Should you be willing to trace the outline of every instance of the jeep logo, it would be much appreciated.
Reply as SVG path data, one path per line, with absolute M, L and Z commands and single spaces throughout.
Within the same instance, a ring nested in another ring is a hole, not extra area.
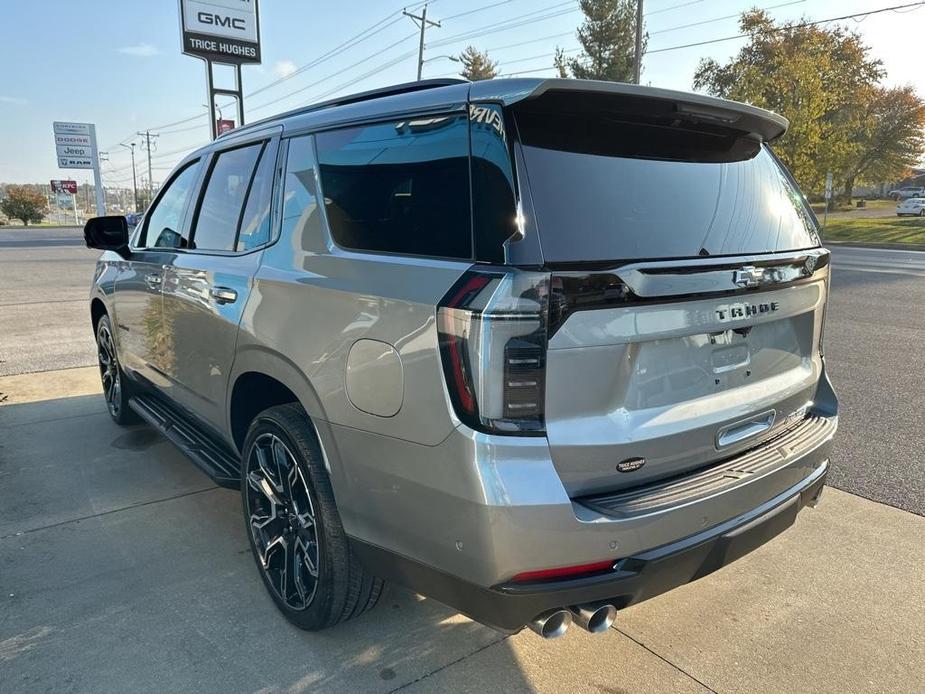
M 716 318 L 721 321 L 735 320 L 772 312 L 779 310 L 780 306 L 779 302 L 775 301 L 755 303 L 739 303 L 720 306 L 715 309 Z
M 200 23 L 227 28 L 231 28 L 242 31 L 246 31 L 245 19 L 229 17 L 207 12 L 199 12 L 197 18 Z

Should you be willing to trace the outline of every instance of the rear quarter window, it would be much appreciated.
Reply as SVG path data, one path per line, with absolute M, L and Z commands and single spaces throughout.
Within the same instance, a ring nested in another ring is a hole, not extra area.
M 320 133 L 316 137 L 320 176 L 327 221 L 334 241 L 342 247 L 354 250 L 464 259 L 472 257 L 472 244 L 469 176 L 469 139 L 467 118 L 463 115 L 417 117 Z

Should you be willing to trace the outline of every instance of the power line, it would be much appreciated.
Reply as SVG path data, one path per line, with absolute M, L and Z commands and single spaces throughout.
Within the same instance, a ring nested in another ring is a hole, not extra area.
M 300 66 L 296 70 L 244 95 L 249 97 L 267 90 L 287 80 L 340 54 L 377 34 L 381 31 L 401 20 L 401 10 L 396 10 L 367 28 L 304 65 Z M 204 112 L 191 116 L 150 128 L 152 130 L 166 130 L 175 126 L 182 125 L 208 117 Z M 114 149 L 128 138 L 122 140 L 108 149 Z M 413 6 L 414 10 L 423 4 L 417 3 Z M 385 22 L 395 17 L 393 21 L 381 26 Z M 432 4 L 439 0 L 430 0 Z M 200 124 L 189 129 L 202 126 Z
M 646 12 L 644 16 L 646 17 L 686 7 L 691 5 L 698 4 L 705 0 L 688 0 L 688 1 L 657 10 Z
M 448 21 L 480 12 L 485 10 L 490 9 L 512 2 L 516 0 L 502 0 L 494 2 L 482 6 L 453 15 L 444 18 L 442 21 Z
M 761 33 L 770 34 L 782 31 L 849 19 L 911 8 L 917 9 L 925 4 L 925 0 L 922 1 L 873 10 L 826 19 L 803 22 L 799 24 L 772 28 Z M 645 54 L 665 52 L 722 42 L 749 37 L 748 33 L 731 36 L 672 46 L 657 49 L 647 50 Z M 506 73 L 502 76 L 515 76 L 540 72 L 553 69 L 552 65 L 542 68 Z M 534 59 L 548 58 L 550 54 L 540 54 L 530 57 Z M 767 7 L 760 9 L 770 9 L 796 3 L 789 2 L 782 5 Z M 565 53 L 571 53 L 580 50 L 580 48 L 566 50 Z M 521 59 L 516 62 L 524 62 L 528 59 Z
M 428 45 L 434 48 L 507 30 L 512 28 L 519 27 L 571 13 L 578 10 L 577 3 L 573 0 L 566 2 L 561 2 L 508 19 L 483 26 L 443 38 Z
M 901 5 L 820 20 L 805 22 L 798 24 L 773 28 L 760 32 L 764 34 L 770 34 L 837 21 L 869 16 L 891 11 L 895 11 L 910 8 L 917 8 L 925 5 L 925 1 Z M 748 32 L 737 35 L 673 46 L 646 51 L 648 54 L 665 52 L 729 41 L 749 37 Z
M 648 32 L 649 36 L 672 32 L 684 29 L 741 17 L 741 12 L 710 19 L 684 24 L 654 31 Z M 767 10 L 776 9 L 806 2 L 806 0 L 788 0 L 790 1 L 763 7 L 756 9 Z
M 253 111 L 261 109 L 279 102 L 290 97 L 303 92 L 366 62 L 380 56 L 384 53 L 416 36 L 418 32 L 414 32 L 378 51 L 350 65 L 289 93 L 282 95 L 262 104 L 250 108 L 249 111 Z M 412 51 L 406 54 L 403 54 L 402 59 L 413 56 L 416 51 Z

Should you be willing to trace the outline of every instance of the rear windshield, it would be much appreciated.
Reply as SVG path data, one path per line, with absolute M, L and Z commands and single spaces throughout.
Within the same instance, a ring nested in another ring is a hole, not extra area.
M 670 258 L 758 253 L 802 249 L 819 245 L 814 218 L 795 184 L 764 145 L 715 126 L 654 122 L 598 111 L 590 113 L 547 113 L 526 111 L 516 116 L 544 259 L 547 263 Z

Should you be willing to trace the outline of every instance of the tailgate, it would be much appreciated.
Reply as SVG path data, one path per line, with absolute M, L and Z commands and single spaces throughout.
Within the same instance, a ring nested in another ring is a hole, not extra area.
M 546 408 L 547 436 L 557 470 L 571 496 L 619 489 L 679 474 L 737 454 L 800 422 L 810 406 L 823 367 L 819 349 L 828 282 L 828 252 L 820 250 L 719 259 L 714 258 L 634 264 L 603 272 L 554 274 L 553 284 L 561 298 L 548 345 Z

